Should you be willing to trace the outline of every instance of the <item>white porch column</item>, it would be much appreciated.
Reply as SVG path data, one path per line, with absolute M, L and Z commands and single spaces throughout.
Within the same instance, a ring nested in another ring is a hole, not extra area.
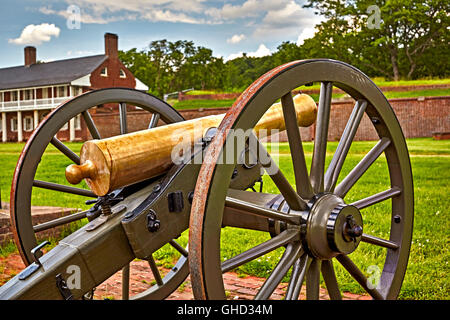
M 70 137 L 70 141 L 75 141 L 75 118 L 71 118 L 69 123 Z M 69 97 L 72 97 L 72 88 L 69 84 Z
M 7 142 L 7 127 L 6 112 L 2 112 L 2 142 Z
M 21 111 L 17 111 L 17 122 L 18 128 L 17 132 L 18 136 L 18 142 L 22 142 L 23 140 L 23 130 L 22 119 L 22 115 Z
M 54 97 L 55 93 L 54 90 L 54 86 L 51 86 L 51 93 L 52 91 L 51 100 L 51 108 L 52 108 L 56 107 L 54 105 Z
M 34 124 L 34 129 L 36 129 L 38 125 L 39 121 L 39 119 L 38 110 L 34 110 L 33 114 Z
M 75 118 L 71 118 L 73 119 L 70 119 L 69 123 L 70 137 L 70 141 L 75 141 Z

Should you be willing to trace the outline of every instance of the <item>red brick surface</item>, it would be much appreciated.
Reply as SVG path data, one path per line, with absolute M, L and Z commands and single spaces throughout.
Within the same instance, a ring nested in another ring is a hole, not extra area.
M 265 280 L 266 279 L 252 276 L 241 276 L 233 272 L 229 272 L 223 275 L 227 299 L 242 300 L 248 300 L 253 298 Z M 130 269 L 130 297 L 151 287 L 154 279 L 146 262 L 141 260 L 137 260 L 132 262 Z M 100 299 L 108 298 L 109 299 L 121 299 L 121 270 L 95 289 L 95 298 Z M 174 292 L 167 298 L 170 300 L 189 300 L 193 299 L 192 289 L 189 276 L 184 283 Z M 283 299 L 287 288 L 288 283 L 281 283 L 274 292 L 270 298 L 274 300 L 279 300 Z M 372 299 L 367 295 L 356 294 L 343 292 L 343 300 L 361 300 Z M 320 299 L 329 299 L 326 289 L 320 288 Z M 300 299 L 304 300 L 306 296 L 305 286 L 302 287 Z M 162 275 L 170 271 L 161 267 L 159 269 Z
M 229 272 L 223 275 L 227 299 L 240 300 L 248 300 L 253 298 L 265 280 L 266 279 L 252 276 L 245 276 L 239 275 L 233 272 Z M 131 297 L 151 287 L 155 283 L 153 275 L 146 261 L 140 260 L 134 260 L 130 266 L 130 272 L 129 295 Z M 119 271 L 96 288 L 94 294 L 94 299 L 113 299 L 118 300 L 122 298 L 122 272 Z M 0 286 L 16 275 L 25 267 L 19 255 L 14 253 L 4 257 L 0 257 Z M 193 300 L 193 294 L 189 276 L 182 285 L 167 298 L 170 300 Z M 287 283 L 281 283 L 274 292 L 270 299 L 275 300 L 279 300 L 283 299 L 287 288 Z M 347 292 L 343 292 L 341 297 L 345 300 L 368 300 L 372 298 L 367 295 L 356 294 Z M 324 300 L 329 299 L 326 289 L 320 288 L 320 299 Z M 305 286 L 303 286 L 299 297 L 302 301 L 306 298 Z M 171 270 L 159 266 L 159 270 L 162 276 Z
M 390 99 L 389 101 L 399 121 L 406 138 L 431 137 L 437 132 L 450 132 L 450 96 L 442 97 L 430 97 L 399 99 Z M 339 140 L 354 106 L 354 101 L 334 101 L 332 106 L 328 136 L 328 140 Z M 98 112 L 92 115 L 103 137 L 107 137 L 119 134 L 119 117 L 117 112 L 108 112 L 102 113 Z M 131 131 L 141 130 L 147 128 L 151 114 L 145 111 L 134 110 L 128 113 L 128 123 Z M 378 136 L 368 115 L 364 115 L 355 137 L 355 140 L 378 140 Z M 187 120 L 216 114 L 221 114 L 226 113 L 230 108 L 212 108 L 185 110 L 179 110 L 180 114 Z M 304 141 L 311 141 L 314 137 L 315 126 L 313 125 L 307 128 L 301 128 L 301 136 Z M 280 134 L 279 141 L 287 141 L 285 132 Z
M 33 225 L 39 224 L 45 222 L 67 215 L 77 210 L 69 208 L 49 207 L 32 207 L 32 219 Z M 2 202 L 2 209 L 0 209 L 0 245 L 1 245 L 14 240 L 11 224 L 9 212 L 9 204 L 5 202 Z M 63 226 L 47 230 L 37 233 L 37 237 L 39 238 L 57 237 L 63 229 Z

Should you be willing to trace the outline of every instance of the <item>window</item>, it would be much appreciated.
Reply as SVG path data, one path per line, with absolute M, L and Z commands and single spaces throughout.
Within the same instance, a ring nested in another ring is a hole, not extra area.
M 83 93 L 82 87 L 74 86 L 72 90 L 74 96 L 77 96 Z
M 33 90 L 24 90 L 23 92 L 23 96 L 24 100 L 33 100 Z
M 65 86 L 62 86 L 58 87 L 58 97 L 66 97 L 66 88 Z
M 18 101 L 18 92 L 16 91 L 12 91 L 11 94 L 11 101 Z
M 126 74 L 124 70 L 122 69 L 120 69 L 120 78 L 126 78 Z
M 33 118 L 28 116 L 23 118 L 23 125 L 24 131 L 28 132 L 33 130 L 34 128 Z
M 4 121 L 0 121 L 0 131 L 1 133 L 3 129 L 2 128 L 2 122 Z
M 61 127 L 60 131 L 66 131 L 68 129 L 69 125 L 70 124 L 66 123 Z
M 18 130 L 18 122 L 16 117 L 12 117 L 14 118 L 11 118 L 11 131 L 13 132 L 17 132 Z
M 100 75 L 106 77 L 108 76 L 107 72 L 107 68 L 105 67 L 101 70 Z

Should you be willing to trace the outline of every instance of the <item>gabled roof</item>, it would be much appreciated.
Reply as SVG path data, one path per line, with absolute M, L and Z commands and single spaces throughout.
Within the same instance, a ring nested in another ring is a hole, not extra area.
M 106 55 L 94 55 L 96 56 L 91 56 L 61 60 L 45 63 L 39 63 L 28 66 L 19 66 L 0 69 L 0 90 L 44 86 L 49 85 L 66 84 L 82 77 L 90 74 L 104 62 L 109 57 Z

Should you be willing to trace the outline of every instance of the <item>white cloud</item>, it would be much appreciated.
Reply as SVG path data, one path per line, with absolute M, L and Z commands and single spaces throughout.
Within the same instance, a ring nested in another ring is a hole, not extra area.
M 285 0 L 248 0 L 240 5 L 225 4 L 222 8 L 211 8 L 206 11 L 207 14 L 217 19 L 229 20 L 240 19 L 248 17 L 255 17 L 259 16 L 263 13 L 273 10 L 277 8 L 281 5 L 287 1 Z
M 244 34 L 236 34 L 231 37 L 232 38 L 227 39 L 227 43 L 234 44 L 236 44 L 240 42 L 246 38 Z
M 154 22 L 162 21 L 166 22 L 195 24 L 207 22 L 196 14 L 195 16 L 190 13 L 203 13 L 205 9 L 203 5 L 204 0 L 158 0 L 152 1 L 130 0 L 66 0 L 66 3 L 77 7 L 80 11 L 80 23 L 104 24 L 117 21 L 142 19 Z M 51 7 L 42 7 L 38 10 L 42 13 L 52 15 L 58 15 L 67 18 L 72 14 L 66 10 L 56 10 Z
M 216 2 L 201 0 L 154 0 L 150 1 L 134 0 L 65 0 L 65 5 L 58 5 L 54 3 L 50 6 L 41 7 L 40 12 L 51 15 L 58 15 L 69 19 L 69 14 L 66 9 L 70 5 L 78 6 L 80 13 L 80 23 L 88 23 L 105 24 L 110 22 L 128 20 L 145 20 L 153 22 L 163 22 L 193 24 L 237 24 L 245 29 L 245 39 L 256 40 L 257 42 L 276 40 L 295 40 L 305 28 L 311 28 L 321 21 L 321 17 L 314 15 L 313 10 L 302 8 L 302 0 L 246 0 L 227 2 L 218 6 Z M 239 39 L 237 34 L 226 41 L 231 44 L 239 43 L 243 38 Z
M 256 38 L 266 38 L 269 36 L 273 38 L 282 36 L 285 37 L 294 37 L 298 35 L 300 30 L 303 30 L 307 28 L 314 28 L 315 25 L 321 21 L 321 18 L 317 16 L 311 11 L 303 8 L 293 0 L 284 1 L 284 5 L 268 12 L 263 18 L 259 27 L 255 29 L 253 36 Z
M 264 44 L 260 44 L 257 50 L 253 52 L 248 52 L 246 55 L 249 57 L 261 57 L 266 56 L 271 54 L 271 52 Z M 224 60 L 232 60 L 243 56 L 243 52 L 241 50 L 241 52 L 233 54 L 231 54 Z
M 305 40 L 313 37 L 315 33 L 315 28 L 313 27 L 305 27 L 300 34 L 297 39 L 296 44 L 299 46 L 303 44 Z
M 52 37 L 58 37 L 60 33 L 60 29 L 53 24 L 44 23 L 37 25 L 31 24 L 25 27 L 21 33 L 20 37 L 13 39 L 8 40 L 9 43 L 13 43 L 19 45 L 39 45 L 45 42 L 50 41 Z
M 177 22 L 181 23 L 198 24 L 203 23 L 205 22 L 201 19 L 196 19 L 187 15 L 183 13 L 176 13 L 169 10 L 155 10 L 144 13 L 141 17 L 147 20 L 155 22 L 161 21 L 164 22 Z

